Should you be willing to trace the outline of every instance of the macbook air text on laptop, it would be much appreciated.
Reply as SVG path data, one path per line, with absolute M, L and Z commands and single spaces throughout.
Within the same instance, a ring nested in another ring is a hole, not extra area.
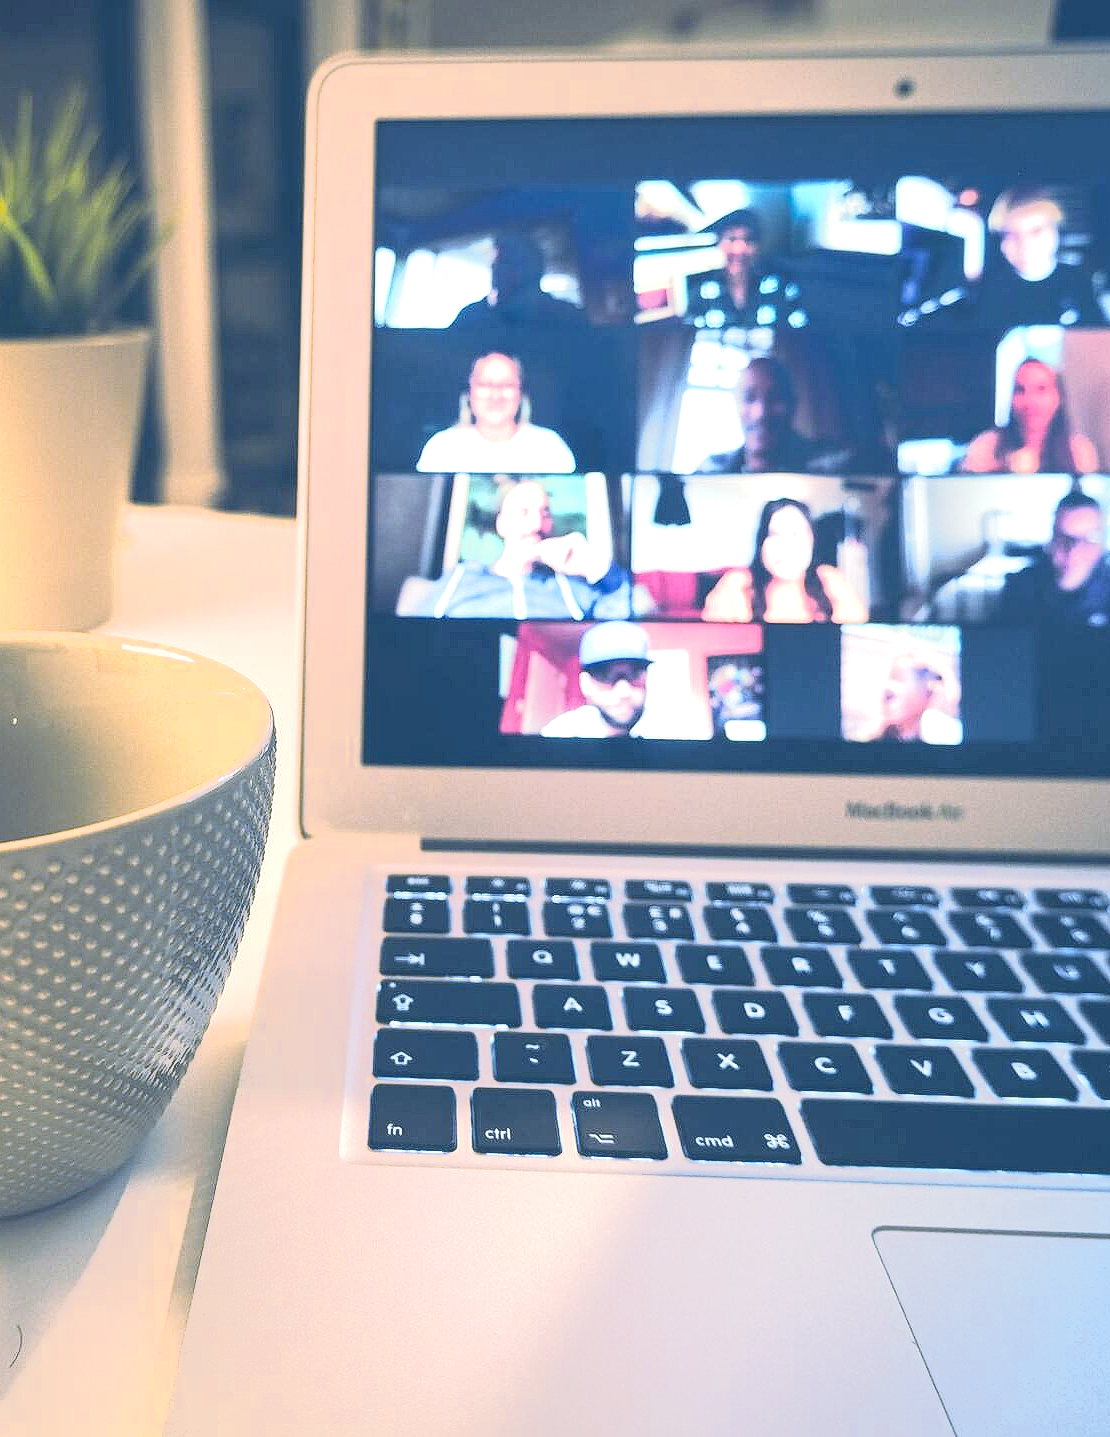
M 301 844 L 290 862 L 224 1157 L 168 1430 L 175 1437 L 221 1434 L 753 1433 L 964 1434 L 1106 1431 L 1110 1148 L 1110 558 L 1110 55 L 1079 48 L 1067 53 L 750 59 L 338 58 L 313 82 L 308 109 L 300 517 L 305 542 Z

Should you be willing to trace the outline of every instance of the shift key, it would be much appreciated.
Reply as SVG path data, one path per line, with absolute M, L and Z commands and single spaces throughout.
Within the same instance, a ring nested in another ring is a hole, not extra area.
M 412 981 L 386 981 L 379 985 L 376 1016 L 380 1024 L 475 1026 L 513 1028 L 521 1026 L 521 1012 L 518 992 L 513 984 L 501 982 L 461 981 L 427 979 Z

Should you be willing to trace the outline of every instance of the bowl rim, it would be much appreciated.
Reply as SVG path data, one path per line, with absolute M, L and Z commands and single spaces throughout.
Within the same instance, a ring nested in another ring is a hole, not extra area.
M 63 843 L 97 838 L 189 806 L 233 782 L 265 755 L 275 740 L 275 722 L 271 704 L 260 687 L 236 669 L 217 660 L 180 647 L 114 635 L 45 630 L 0 632 L 0 654 L 11 649 L 73 650 L 80 649 L 145 655 L 150 658 L 188 663 L 209 670 L 225 690 L 235 692 L 254 706 L 257 736 L 243 756 L 199 784 L 147 805 L 130 809 L 109 818 L 31 836 L 0 841 L 0 859 Z

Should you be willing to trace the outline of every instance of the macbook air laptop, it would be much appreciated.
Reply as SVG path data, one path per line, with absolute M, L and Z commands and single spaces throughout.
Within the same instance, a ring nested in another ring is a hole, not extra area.
M 1107 1431 L 1110 1250 L 1110 566 L 1110 55 L 1081 48 L 1060 53 L 750 59 L 338 58 L 315 78 L 308 105 L 300 497 L 304 571 L 301 829 L 287 875 L 230 1129 L 168 1427 L 172 1437 L 614 1433 L 1095 1434 Z

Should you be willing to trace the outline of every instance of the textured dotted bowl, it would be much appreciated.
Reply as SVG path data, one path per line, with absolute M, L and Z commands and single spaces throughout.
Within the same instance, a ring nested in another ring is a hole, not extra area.
M 152 1127 L 178 1085 L 204 1033 L 232 962 L 255 889 L 267 835 L 273 790 L 275 743 L 272 713 L 263 693 L 236 672 L 206 659 L 142 643 L 78 634 L 0 636 L 0 1217 L 26 1212 L 73 1195 L 121 1166 Z

